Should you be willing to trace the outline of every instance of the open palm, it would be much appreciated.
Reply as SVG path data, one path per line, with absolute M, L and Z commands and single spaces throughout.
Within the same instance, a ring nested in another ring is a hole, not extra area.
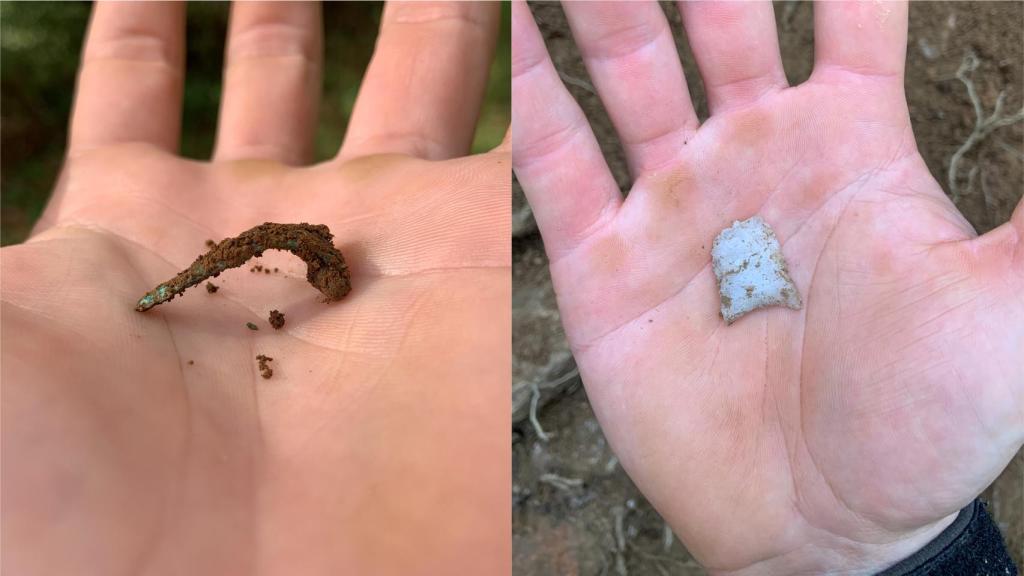
M 526 8 L 515 11 L 513 162 L 545 239 L 562 317 L 592 404 L 625 469 L 699 560 L 715 572 L 796 573 L 869 573 L 905 557 L 933 538 L 1003 469 L 1024 440 L 1024 209 L 1018 208 L 1013 221 L 979 239 L 946 197 L 916 150 L 902 89 L 906 4 L 816 4 L 816 67 L 810 81 L 788 88 L 780 64 L 771 4 L 680 3 L 686 28 L 708 94 L 712 117 L 698 129 L 667 24 L 658 6 L 565 6 L 577 44 L 621 138 L 636 180 L 626 201 L 620 197 L 580 112 L 560 84 Z M 721 317 L 709 250 L 719 230 L 758 213 L 775 229 L 805 308 L 758 310 L 727 327 Z
M 3 250 L 3 410 L 4 572 L 23 574 L 224 574 L 449 573 L 456 568 L 497 574 L 509 565 L 507 527 L 493 520 L 508 510 L 507 467 L 477 467 L 481 460 L 507 451 L 509 332 L 508 151 L 466 157 L 496 38 L 496 6 L 388 7 L 381 38 L 339 158 L 311 167 L 291 167 L 308 159 L 319 88 L 320 56 L 319 9 L 314 5 L 241 4 L 233 8 L 221 125 L 213 163 L 176 158 L 184 5 L 98 4 L 87 43 L 67 163 L 48 211 L 31 240 Z M 305 265 L 288 253 L 268 252 L 260 261 L 276 273 L 253 275 L 247 268 L 222 273 L 216 295 L 199 288 L 141 315 L 134 303 L 148 289 L 186 267 L 210 239 L 220 240 L 266 221 L 329 225 L 352 270 L 353 291 L 343 301 L 325 305 L 305 279 Z M 260 379 L 256 354 L 274 357 L 272 380 Z M 286 325 L 277 332 L 265 321 L 270 308 L 286 313 Z M 438 55 L 430 65 L 409 56 L 426 51 Z

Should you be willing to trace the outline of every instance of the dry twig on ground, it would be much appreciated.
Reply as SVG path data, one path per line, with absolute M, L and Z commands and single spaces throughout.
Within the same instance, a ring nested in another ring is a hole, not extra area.
M 539 439 L 545 442 L 550 441 L 550 437 L 545 431 L 541 425 L 537 417 L 537 407 L 540 396 L 539 386 L 535 382 L 532 386 L 532 390 L 529 419 Z
M 531 398 L 529 415 L 529 419 L 538 437 L 544 442 L 549 442 L 553 435 L 546 432 L 540 423 L 537 417 L 537 413 L 540 396 L 540 385 L 535 383 L 531 385 Z M 546 388 L 556 388 L 579 375 L 579 371 L 578 367 L 574 367 L 573 369 L 551 382 L 542 385 Z
M 583 486 L 583 480 L 578 478 L 573 478 L 565 477 L 552 473 L 545 473 L 540 476 L 538 480 L 540 482 L 545 483 L 564 491 L 569 491 Z

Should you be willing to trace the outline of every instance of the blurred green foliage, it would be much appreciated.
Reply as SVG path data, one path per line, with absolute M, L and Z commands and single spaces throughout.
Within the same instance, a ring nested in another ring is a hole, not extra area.
M 22 242 L 40 215 L 58 175 L 63 156 L 76 73 L 90 10 L 89 2 L 0 2 L 0 137 L 0 245 Z M 328 2 L 323 6 L 325 61 L 320 117 L 316 138 L 316 156 L 319 161 L 334 156 L 341 143 L 363 75 L 371 57 L 379 26 L 382 3 Z M 187 73 L 183 109 L 182 155 L 202 160 L 212 154 L 220 95 L 224 48 L 230 5 L 225 2 L 189 2 L 187 26 Z M 503 8 L 501 34 L 473 147 L 475 153 L 495 147 L 501 140 L 510 121 L 510 15 L 507 3 Z

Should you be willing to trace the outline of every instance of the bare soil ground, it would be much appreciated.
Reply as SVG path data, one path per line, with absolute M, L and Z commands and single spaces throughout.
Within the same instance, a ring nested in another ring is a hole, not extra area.
M 559 378 L 572 373 L 573 363 L 562 334 L 541 241 L 519 191 L 514 201 L 513 318 L 513 554 L 516 574 L 541 576 L 566 574 L 651 576 L 704 574 L 625 475 L 603 437 L 578 378 Z M 951 158 L 972 131 L 975 120 L 974 108 L 956 73 L 969 50 L 976 54 L 979 64 L 974 74 L 978 95 L 987 115 L 992 113 L 999 93 L 1005 92 L 1004 111 L 1020 110 L 1024 89 L 1024 6 L 1021 2 L 918 2 L 911 5 L 906 87 L 914 130 L 921 153 L 938 181 L 950 192 L 947 174 Z M 997 129 L 963 158 L 955 183 L 960 192 L 958 205 L 980 234 L 1008 220 L 1024 189 L 1024 124 Z M 593 123 L 599 141 L 622 189 L 628 189 L 629 178 L 617 138 L 584 69 L 558 4 L 536 4 L 532 7 L 557 68 Z M 1024 454 L 1020 454 L 984 495 L 1019 566 L 1024 564 Z M 809 77 L 813 59 L 812 5 L 789 1 L 775 3 L 783 60 L 792 85 Z M 667 5 L 699 116 L 708 115 L 703 91 L 675 9 Z M 528 417 L 531 400 L 537 403 L 539 422 L 551 437 L 547 443 L 539 438 Z

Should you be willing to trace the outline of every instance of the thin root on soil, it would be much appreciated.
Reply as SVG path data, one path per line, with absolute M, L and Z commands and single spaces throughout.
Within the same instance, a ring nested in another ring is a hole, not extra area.
M 1024 107 L 1012 115 L 1006 115 L 1003 110 L 1006 93 L 1002 91 L 998 94 L 993 113 L 986 118 L 983 106 L 974 84 L 973 75 L 980 63 L 973 51 L 968 51 L 956 73 L 956 78 L 964 84 L 975 113 L 975 125 L 970 135 L 956 151 L 951 158 L 947 178 L 952 201 L 957 204 L 963 193 L 957 180 L 960 163 L 967 153 L 996 129 L 1016 123 L 1024 120 Z M 972 191 L 976 166 L 969 174 L 968 186 L 966 191 Z
M 189 288 L 228 269 L 241 266 L 251 258 L 261 256 L 264 251 L 273 249 L 291 252 L 307 263 L 307 281 L 325 295 L 326 302 L 335 301 L 345 296 L 351 289 L 349 272 L 343 256 L 332 243 L 333 236 L 327 226 L 306 224 L 277 224 L 268 222 L 246 231 L 236 237 L 223 240 L 172 279 L 157 286 L 138 301 L 136 310 L 143 312 L 159 304 L 169 301 Z
M 560 490 L 567 491 L 582 487 L 584 483 L 583 479 L 566 477 L 553 473 L 544 473 L 538 479 L 538 481 L 552 486 Z
M 539 439 L 545 442 L 550 441 L 551 437 L 544 429 L 537 418 L 537 407 L 540 397 L 540 390 L 535 382 L 531 387 L 531 401 L 529 417 L 531 423 Z

